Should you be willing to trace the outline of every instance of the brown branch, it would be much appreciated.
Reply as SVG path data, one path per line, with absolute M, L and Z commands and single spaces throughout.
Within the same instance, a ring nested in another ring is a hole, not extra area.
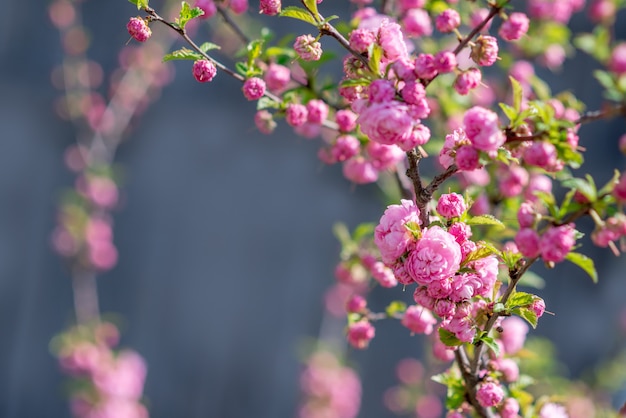
M 419 171 L 419 163 L 422 158 L 421 154 L 414 149 L 407 152 L 406 153 L 409 165 L 406 171 L 406 176 L 411 180 L 413 185 L 416 205 L 420 212 L 420 218 L 422 227 L 425 227 L 429 225 L 429 212 L 425 209 L 432 196 L 427 190 L 423 187 Z
M 469 361 L 467 355 L 463 346 L 459 346 L 455 351 L 455 359 L 465 383 L 466 395 L 465 397 L 468 403 L 470 403 L 480 418 L 494 418 L 494 416 L 490 409 L 486 408 L 479 404 L 476 397 L 476 390 L 478 382 L 477 375 L 471 372 L 469 368 Z
M 239 38 L 243 44 L 248 45 L 251 41 L 250 39 L 243 31 L 232 18 L 226 10 L 220 5 L 216 3 L 217 10 L 220 15 L 223 19 L 226 24 L 232 29 Z

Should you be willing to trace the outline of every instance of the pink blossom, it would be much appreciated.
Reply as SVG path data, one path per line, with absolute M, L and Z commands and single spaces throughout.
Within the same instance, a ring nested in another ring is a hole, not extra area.
M 509 166 L 502 166 L 498 172 L 499 176 L 498 181 L 499 190 L 502 195 L 506 197 L 511 197 L 519 195 L 523 192 L 524 187 L 529 183 L 529 175 L 527 169 L 518 165 L 512 164 Z
M 127 350 L 120 353 L 116 358 L 114 363 L 109 366 L 105 367 L 94 374 L 94 384 L 100 392 L 109 396 L 132 400 L 138 400 L 142 394 L 147 369 L 145 362 L 139 354 L 133 351 Z
M 443 407 L 442 402 L 439 397 L 433 394 L 426 394 L 419 397 L 416 403 L 415 411 L 417 417 L 424 418 L 440 418 L 443 411 Z
M 435 304 L 433 312 L 441 318 L 444 319 L 450 319 L 454 316 L 456 308 L 456 303 L 453 302 L 447 299 L 440 299 L 435 302 Z
M 401 205 L 389 205 L 380 219 L 379 223 L 376 227 L 374 233 L 374 241 L 381 253 L 382 259 L 385 264 L 390 265 L 407 250 L 408 245 L 412 240 L 412 235 L 406 224 L 413 224 L 416 226 L 420 224 L 419 214 L 419 210 L 412 200 L 401 200 Z
M 453 154 L 456 148 L 465 142 L 468 143 L 469 141 L 463 129 L 457 129 L 451 134 L 446 135 L 444 143 L 439 155 L 439 161 L 441 165 L 445 168 L 447 168 L 453 164 L 454 162 Z
M 361 296 L 357 294 L 353 294 L 346 303 L 346 308 L 347 312 L 354 313 L 361 313 L 366 311 L 367 307 L 367 303 L 366 299 Z
M 308 115 L 308 111 L 305 105 L 292 103 L 287 106 L 285 117 L 288 124 L 294 127 L 302 125 L 307 121 Z
M 415 72 L 417 76 L 422 79 L 429 79 L 434 78 L 437 73 L 434 55 L 430 54 L 423 54 L 419 54 L 415 60 Z
M 431 297 L 428 293 L 428 289 L 424 286 L 420 286 L 415 289 L 413 296 L 414 301 L 418 304 L 430 310 L 433 310 L 435 305 L 435 299 Z
M 460 25 L 461 21 L 460 15 L 456 10 L 452 9 L 446 9 L 440 14 L 436 18 L 435 22 L 437 30 L 443 33 L 449 33 L 453 31 Z
M 517 363 L 513 359 L 509 358 L 500 358 L 494 361 L 497 370 L 501 373 L 504 381 L 509 383 L 517 381 L 519 378 L 519 367 Z
M 271 16 L 278 15 L 281 11 L 281 0 L 260 0 L 260 13 Z
M 457 65 L 456 55 L 450 51 L 440 51 L 435 55 L 434 59 L 436 71 L 441 74 L 446 73 L 453 72 Z
M 476 328 L 471 318 L 467 317 L 460 317 L 456 316 L 446 324 L 443 325 L 444 329 L 454 333 L 456 338 L 463 342 L 469 343 L 474 339 L 476 332 Z
M 626 172 L 623 172 L 620 176 L 617 183 L 614 187 L 613 190 L 613 195 L 617 200 L 622 201 L 626 201 Z
M 549 402 L 544 404 L 539 412 L 538 418 L 569 418 L 569 417 L 564 406 L 554 403 Z
M 428 127 L 422 124 L 415 125 L 413 130 L 403 141 L 398 144 L 398 147 L 403 151 L 408 151 L 413 149 L 417 146 L 425 145 L 429 140 L 431 136 L 431 133 Z M 403 154 L 402 159 L 405 158 Z
M 402 57 L 392 63 L 392 68 L 397 78 L 406 82 L 411 82 L 416 80 L 415 69 L 415 65 L 413 61 L 407 57 Z
M 455 80 L 454 87 L 457 93 L 463 95 L 467 95 L 471 90 L 475 88 L 481 83 L 482 77 L 482 73 L 479 69 L 475 68 L 471 68 L 467 70 L 460 73 Z
M 494 64 L 498 57 L 498 46 L 496 38 L 489 36 L 480 35 L 476 40 L 471 50 L 470 56 L 474 62 L 481 66 L 490 66 Z
M 520 228 L 530 228 L 534 225 L 536 218 L 537 220 L 537 215 L 533 204 L 528 201 L 524 201 L 520 206 L 517 213 L 517 217 Z
M 515 237 L 515 243 L 520 253 L 526 257 L 533 258 L 539 255 L 540 251 L 539 244 L 539 236 L 535 230 L 530 228 L 523 228 L 518 231 Z
M 358 349 L 364 349 L 368 347 L 370 341 L 374 338 L 375 334 L 375 329 L 368 320 L 364 319 L 361 320 L 348 325 L 347 336 L 348 342 L 354 347 Z
M 394 168 L 398 162 L 405 158 L 405 154 L 397 145 L 385 145 L 374 142 L 369 142 L 364 149 L 369 156 L 372 164 L 378 171 Z
M 589 15 L 593 23 L 600 23 L 604 21 L 608 21 L 614 19 L 616 11 L 616 4 L 611 0 L 593 0 L 589 7 Z
M 430 105 L 427 99 L 424 98 L 417 101 L 417 103 L 408 105 L 409 114 L 413 119 L 417 121 L 422 119 L 427 118 L 431 111 Z
M 379 103 L 388 102 L 394 99 L 396 92 L 394 85 L 390 80 L 379 79 L 375 80 L 370 84 L 368 92 L 370 102 Z
M 192 72 L 194 77 L 197 81 L 202 83 L 211 81 L 215 77 L 217 70 L 214 63 L 210 61 L 205 59 L 196 60 L 193 65 Z
M 476 394 L 476 398 L 480 405 L 484 407 L 490 407 L 498 405 L 502 401 L 504 397 L 504 392 L 501 386 L 494 382 L 486 382 L 479 385 Z
M 538 198 L 537 197 L 536 192 L 542 192 L 550 194 L 552 191 L 552 182 L 551 178 L 543 174 L 533 173 L 528 181 L 528 184 L 524 192 L 524 198 L 532 202 L 537 202 Z
M 357 184 L 363 184 L 372 183 L 378 180 L 378 172 L 374 167 L 371 162 L 360 156 L 357 156 L 344 162 L 343 167 L 343 175 L 349 180 Z
M 347 109 L 339 110 L 335 115 L 335 120 L 338 125 L 340 132 L 350 132 L 356 128 L 356 122 L 358 117 L 355 113 Z
M 472 28 L 476 27 L 480 24 L 487 18 L 489 14 L 489 10 L 485 8 L 479 8 L 474 11 L 470 16 L 470 24 Z M 493 20 L 491 18 L 480 31 L 484 33 L 489 31 Z
M 217 6 L 213 0 L 196 0 L 194 7 L 200 8 L 205 13 L 198 18 L 202 19 L 209 19 L 217 13 Z
M 410 253 L 406 261 L 406 268 L 408 273 L 417 283 L 426 285 L 434 281 L 444 280 L 455 274 L 459 268 L 461 259 L 461 250 L 459 244 L 455 241 L 453 236 L 439 226 L 434 226 L 424 230 L 421 238 L 415 247 Z
M 382 103 L 374 103 L 361 112 L 358 121 L 361 125 L 361 130 L 370 139 L 379 143 L 389 145 L 398 143 L 404 140 L 411 133 L 413 126 L 413 119 L 409 116 L 407 106 L 397 101 L 391 101 Z
M 433 330 L 433 326 L 438 322 L 433 316 L 430 311 L 422 306 L 416 305 L 412 305 L 407 308 L 401 321 L 402 325 L 408 328 L 412 333 L 430 335 Z
M 572 224 L 567 224 L 556 227 L 552 227 L 541 236 L 539 246 L 542 258 L 546 261 L 559 262 L 563 261 L 575 243 L 575 231 Z
M 275 93 L 280 93 L 286 88 L 288 84 L 291 79 L 291 71 L 289 68 L 279 64 L 271 63 L 268 67 L 264 75 L 264 80 L 269 90 Z
M 501 25 L 499 32 L 500 36 L 504 39 L 508 41 L 518 40 L 528 31 L 529 27 L 529 19 L 524 13 L 516 12 L 509 15 L 507 20 Z
M 451 193 L 447 194 L 442 194 L 439 199 L 437 205 L 437 212 L 442 216 L 448 219 L 459 217 L 467 210 L 467 206 L 462 195 L 455 193 Z
M 127 24 L 127 30 L 130 35 L 134 39 L 139 42 L 145 42 L 151 37 L 152 33 L 147 23 L 143 18 L 137 17 L 132 17 Z
M 272 114 L 266 110 L 257 111 L 254 117 L 254 121 L 257 128 L 261 133 L 266 134 L 270 134 L 273 132 L 277 125 L 273 118 Z
M 501 418 L 519 418 L 519 414 L 520 406 L 518 402 L 515 398 L 506 398 L 504 402 L 500 411 Z
M 410 37 L 415 37 L 430 36 L 433 30 L 430 17 L 425 10 L 417 8 L 412 8 L 407 11 L 402 20 L 402 23 L 405 29 L 406 34 Z
M 512 316 L 504 319 L 501 325 L 503 330 L 500 334 L 500 338 L 504 348 L 504 351 L 508 354 L 515 354 L 523 347 L 529 328 L 528 324 L 522 319 L 516 316 Z
M 543 299 L 538 297 L 537 296 L 529 307 L 536 315 L 538 319 L 539 318 L 544 314 L 545 310 L 545 303 Z
M 423 8 L 426 3 L 426 0 L 399 0 L 398 5 L 400 9 L 401 12 L 406 12 L 410 10 L 411 9 L 416 9 Z
M 372 265 L 370 270 L 373 278 L 379 283 L 382 287 L 389 288 L 397 286 L 398 282 L 390 268 L 385 266 L 382 262 L 377 262 Z
M 357 28 L 350 33 L 349 40 L 350 46 L 356 51 L 360 53 L 365 53 L 368 49 L 376 40 L 376 34 L 369 29 L 361 28 Z
M 480 167 L 480 157 L 479 153 L 473 146 L 469 145 L 464 145 L 457 149 L 455 161 L 458 168 L 462 171 L 471 171 L 475 170 Z
M 260 78 L 256 77 L 251 77 L 246 80 L 243 85 L 242 90 L 245 97 L 249 100 L 257 100 L 261 98 L 265 93 L 266 85 L 264 81 Z
M 247 0 L 230 0 L 228 4 L 230 9 L 237 15 L 245 13 L 248 9 L 249 5 Z
M 382 47 L 384 56 L 390 61 L 394 61 L 402 57 L 406 57 L 408 53 L 407 47 L 403 37 L 400 25 L 387 19 L 384 18 L 378 30 L 378 40 L 381 47 Z
M 496 113 L 490 110 L 476 106 L 469 109 L 464 116 L 463 123 L 465 132 L 472 145 L 476 148 L 483 151 L 496 151 L 499 147 L 503 145 L 506 139 L 498 124 L 498 117 Z
M 509 70 L 509 74 L 523 84 L 529 84 L 533 75 L 534 77 L 534 69 L 533 65 L 529 62 L 524 60 L 519 60 L 514 63 Z
M 413 81 L 408 81 L 404 86 L 401 91 L 402 98 L 409 104 L 417 104 L 418 102 L 426 97 L 426 94 L 424 86 L 421 83 Z
M 541 57 L 539 59 L 542 64 L 551 69 L 555 69 L 560 67 L 563 63 L 566 57 L 566 52 L 562 46 L 558 44 L 553 44 L 548 46 Z
M 308 122 L 321 125 L 327 118 L 329 111 L 329 107 L 323 100 L 313 99 L 308 102 L 306 106 L 308 112 L 307 119 Z
M 334 160 L 339 162 L 347 160 L 357 155 L 360 148 L 360 143 L 357 138 L 351 135 L 340 135 L 336 140 L 331 150 L 331 154 Z
M 557 162 L 557 151 L 555 146 L 551 143 L 547 141 L 534 141 L 524 152 L 524 159 L 526 163 L 532 165 L 551 171 Z
M 494 256 L 489 256 L 476 260 L 474 263 L 474 267 L 476 274 L 477 281 L 475 284 L 475 295 L 483 296 L 487 296 L 492 293 L 498 274 L 498 259 Z
M 299 35 L 296 39 L 293 45 L 294 49 L 300 58 L 305 61 L 316 61 L 320 59 L 322 54 L 322 50 L 321 45 L 312 35 Z

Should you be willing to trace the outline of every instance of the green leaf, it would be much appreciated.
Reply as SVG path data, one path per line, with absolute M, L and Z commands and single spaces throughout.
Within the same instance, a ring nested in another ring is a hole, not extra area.
M 247 45 L 248 59 L 250 63 L 261 55 L 263 49 L 262 49 L 264 42 L 261 38 L 256 40 L 253 40 Z
M 515 120 L 516 120 L 518 116 L 518 112 L 512 107 L 504 103 L 499 103 L 500 108 L 501 108 L 505 115 L 509 120 L 512 125 Z
M 245 77 L 246 76 L 248 71 L 248 65 L 242 62 L 236 62 L 235 64 L 235 68 L 237 72 Z
M 366 86 L 367 86 L 371 84 L 371 80 L 366 78 L 358 78 L 356 79 L 346 79 L 341 82 L 341 86 L 344 87 Z
M 380 61 L 383 54 L 383 50 L 381 46 L 375 43 L 370 47 L 371 51 L 369 55 L 369 67 L 376 76 L 380 76 Z
M 579 178 L 570 178 L 562 181 L 562 185 L 565 187 L 577 190 L 587 198 L 591 202 L 597 201 L 597 192 L 594 184 L 587 179 L 587 180 Z
M 449 385 L 448 388 L 445 403 L 447 410 L 453 410 L 457 409 L 461 407 L 465 400 L 465 389 L 463 384 L 459 382 L 460 383 Z
M 467 225 L 487 225 L 496 226 L 500 229 L 504 229 L 505 225 L 499 220 L 493 216 L 488 214 L 484 214 L 486 215 L 481 215 L 473 217 L 467 220 Z
M 149 3 L 149 0 L 129 0 L 129 2 L 137 6 L 137 9 L 140 10 L 140 9 L 148 7 Z
M 181 10 L 179 16 L 176 20 L 177 25 L 182 29 L 184 29 L 187 23 L 191 20 L 198 17 L 203 15 L 204 11 L 199 7 L 191 8 L 187 2 L 183 1 L 181 5 Z
M 592 259 L 582 254 L 574 252 L 569 252 L 565 258 L 569 261 L 580 267 L 582 269 L 590 276 L 594 283 L 597 283 L 598 279 L 597 274 L 594 263 Z
M 313 25 L 317 27 L 317 23 L 316 21 L 307 10 L 299 7 L 292 6 L 288 6 L 280 12 L 279 16 L 288 17 L 304 21 Z
M 507 300 L 506 305 L 508 308 L 517 307 L 523 307 L 532 304 L 535 299 L 534 295 L 524 292 L 516 292 Z
M 373 223 L 362 223 L 356 227 L 353 233 L 353 240 L 358 242 L 364 238 L 373 234 L 376 225 Z
M 314 15 L 315 19 L 315 21 L 319 21 L 318 16 L 319 16 L 317 4 L 317 0 L 302 0 L 306 8 Z
M 329 22 L 333 20 L 339 19 L 339 16 L 335 15 L 332 15 L 324 19 L 321 23 L 322 24 L 328 23 Z
M 353 243 L 349 231 L 347 227 L 344 223 L 339 222 L 334 224 L 332 229 L 335 236 L 342 245 L 343 246 L 347 246 Z
M 266 49 L 265 54 L 268 58 L 277 57 L 286 57 L 290 60 L 294 59 L 296 57 L 296 53 L 290 48 L 286 48 L 274 46 Z
M 612 74 L 606 71 L 598 70 L 597 70 L 593 72 L 594 76 L 603 87 L 607 89 L 614 89 L 615 87 L 615 83 L 614 78 Z
M 481 341 L 492 351 L 493 351 L 497 359 L 500 355 L 500 348 L 495 339 L 486 335 L 480 338 L 480 342 Z
M 532 310 L 528 308 L 523 307 L 519 307 L 511 310 L 511 313 L 519 316 L 524 319 L 534 328 L 536 328 L 538 319 L 536 313 Z
M 523 90 L 521 85 L 515 77 L 510 76 L 509 78 L 512 86 L 513 96 L 513 106 L 517 114 L 521 111 L 521 107 L 523 95 Z
M 206 53 L 210 50 L 220 49 L 221 48 L 220 46 L 210 42 L 204 42 L 199 48 L 202 52 Z
M 388 317 L 394 317 L 398 314 L 401 314 L 405 312 L 406 308 L 406 303 L 401 301 L 392 301 L 386 308 L 386 313 Z
M 194 51 L 184 47 L 180 49 L 167 54 L 163 58 L 163 62 L 175 60 L 197 60 L 205 58 L 200 54 Z
M 486 246 L 479 246 L 477 249 L 469 253 L 465 258 L 460 266 L 464 266 L 472 262 L 489 256 L 495 253 L 494 250 L 497 251 L 495 248 Z
M 618 181 L 621 174 L 618 170 L 614 170 L 614 174 L 612 178 L 598 191 L 598 195 L 602 196 L 608 194 L 610 194 L 613 190 Z
M 270 109 L 279 109 L 280 105 L 280 104 L 266 96 L 262 96 L 257 102 L 257 110 Z
M 441 342 L 450 347 L 455 347 L 461 345 L 462 343 L 455 335 L 455 334 L 443 328 L 439 328 L 439 330 L 438 330 Z

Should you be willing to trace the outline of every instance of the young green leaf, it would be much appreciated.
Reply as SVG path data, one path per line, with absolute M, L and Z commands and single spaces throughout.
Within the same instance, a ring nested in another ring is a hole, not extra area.
M 443 328 L 439 328 L 438 332 L 439 332 L 440 339 L 446 346 L 453 347 L 459 346 L 462 342 L 455 336 L 455 334 Z
M 382 57 L 383 52 L 382 47 L 375 43 L 369 48 L 371 49 L 369 57 L 369 66 L 371 70 L 377 77 L 380 73 L 380 61 Z
M 493 216 L 488 214 L 484 214 L 486 215 L 481 215 L 473 217 L 467 220 L 467 225 L 487 225 L 496 226 L 500 229 L 504 229 L 505 225 L 499 220 Z
M 386 308 L 386 313 L 388 317 L 394 317 L 398 314 L 401 314 L 405 312 L 406 308 L 406 303 L 405 303 L 401 301 L 392 301 Z
M 594 283 L 597 283 L 598 279 L 597 274 L 594 263 L 592 259 L 582 254 L 574 252 L 567 253 L 566 259 L 571 262 L 578 266 L 582 269 L 590 276 Z
M 495 339 L 486 335 L 480 338 L 480 342 L 481 340 L 490 350 L 494 352 L 496 358 L 500 357 L 500 348 Z
M 507 300 L 506 304 L 507 308 L 523 307 L 532 304 L 535 298 L 535 296 L 531 294 L 524 292 L 516 292 Z
M 523 95 L 523 90 L 521 84 L 515 78 L 510 76 L 509 78 L 512 86 L 513 96 L 513 107 L 518 115 L 521 111 L 521 107 Z
M 317 27 L 317 22 L 310 13 L 306 10 L 302 8 L 293 6 L 288 6 L 280 12 L 279 16 L 288 17 L 304 21 L 313 25 Z
M 137 9 L 140 10 L 140 9 L 148 7 L 149 3 L 149 0 L 129 0 L 129 2 L 137 6 Z
M 167 54 L 163 58 L 163 62 L 175 60 L 198 60 L 204 58 L 201 54 L 184 47 L 180 49 Z
M 198 17 L 203 15 L 204 11 L 198 7 L 192 8 L 187 2 L 183 1 L 181 6 L 181 10 L 179 16 L 176 20 L 176 24 L 182 29 L 184 29 L 187 23 L 191 20 Z
M 221 48 L 220 46 L 210 42 L 204 42 L 199 48 L 202 52 L 206 53 L 211 50 L 219 49 Z
M 318 19 L 319 14 L 317 4 L 317 0 L 303 0 L 303 2 L 305 6 L 313 15 L 316 22 L 319 21 L 319 17 Z
M 523 307 L 519 307 L 511 310 L 511 313 L 519 316 L 524 319 L 534 328 L 536 328 L 538 320 L 536 313 L 532 310 L 528 308 Z

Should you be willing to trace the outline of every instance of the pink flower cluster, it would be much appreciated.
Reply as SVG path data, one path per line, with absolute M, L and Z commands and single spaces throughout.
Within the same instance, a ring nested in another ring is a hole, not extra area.
M 93 175 L 83 175 L 77 179 L 75 189 L 71 194 L 76 198 L 72 202 L 61 206 L 58 218 L 58 225 L 53 232 L 51 239 L 53 247 L 58 254 L 67 259 L 79 270 L 92 270 L 105 271 L 114 267 L 118 259 L 118 253 L 113 241 L 113 232 L 112 219 L 106 212 L 116 206 L 118 199 L 118 190 L 116 184 L 108 177 Z
M 113 349 L 119 341 L 119 333 L 116 327 L 109 323 L 101 323 L 93 328 L 83 326 L 75 327 L 55 338 L 53 343 L 58 351 L 59 362 L 63 371 L 72 377 L 86 383 L 71 392 L 71 407 L 74 418 L 116 418 L 120 417 L 137 418 L 148 418 L 148 412 L 141 400 L 147 368 L 142 356 L 131 350 L 122 350 L 115 353 Z
M 383 262 L 393 270 L 398 282 L 407 285 L 413 283 L 418 285 L 414 293 L 415 307 L 408 308 L 401 322 L 414 333 L 430 334 L 437 322 L 433 313 L 441 319 L 441 327 L 455 335 L 460 341 L 467 342 L 472 341 L 476 331 L 474 319 L 478 310 L 483 309 L 482 305 L 473 303 L 475 297 L 490 295 L 497 279 L 498 269 L 498 260 L 492 255 L 466 263 L 467 270 L 460 272 L 460 268 L 465 258 L 479 247 L 471 239 L 471 230 L 468 225 L 457 221 L 467 210 L 463 197 L 457 194 L 444 194 L 439 199 L 437 209 L 440 215 L 447 220 L 447 228 L 436 225 L 421 229 L 419 211 L 412 201 L 403 200 L 400 205 L 390 205 L 381 218 L 374 232 L 374 241 L 380 251 Z M 446 352 L 440 354 L 447 356 Z
M 152 33 L 147 23 L 143 18 L 137 17 L 132 17 L 127 24 L 127 29 L 132 38 L 139 42 L 145 42 L 151 37 Z
M 541 256 L 544 261 L 549 262 L 562 262 L 575 244 L 575 232 L 573 224 L 567 224 L 559 226 L 551 226 L 540 236 L 536 230 L 530 227 L 521 228 L 515 236 L 515 243 L 520 253 L 526 257 L 532 258 Z
M 359 412 L 361 401 L 361 383 L 357 374 L 350 368 L 342 365 L 334 354 L 327 351 L 317 351 L 308 360 L 305 368 L 300 376 L 300 385 L 304 398 L 301 402 L 298 414 L 298 418 L 334 417 L 355 418 Z

